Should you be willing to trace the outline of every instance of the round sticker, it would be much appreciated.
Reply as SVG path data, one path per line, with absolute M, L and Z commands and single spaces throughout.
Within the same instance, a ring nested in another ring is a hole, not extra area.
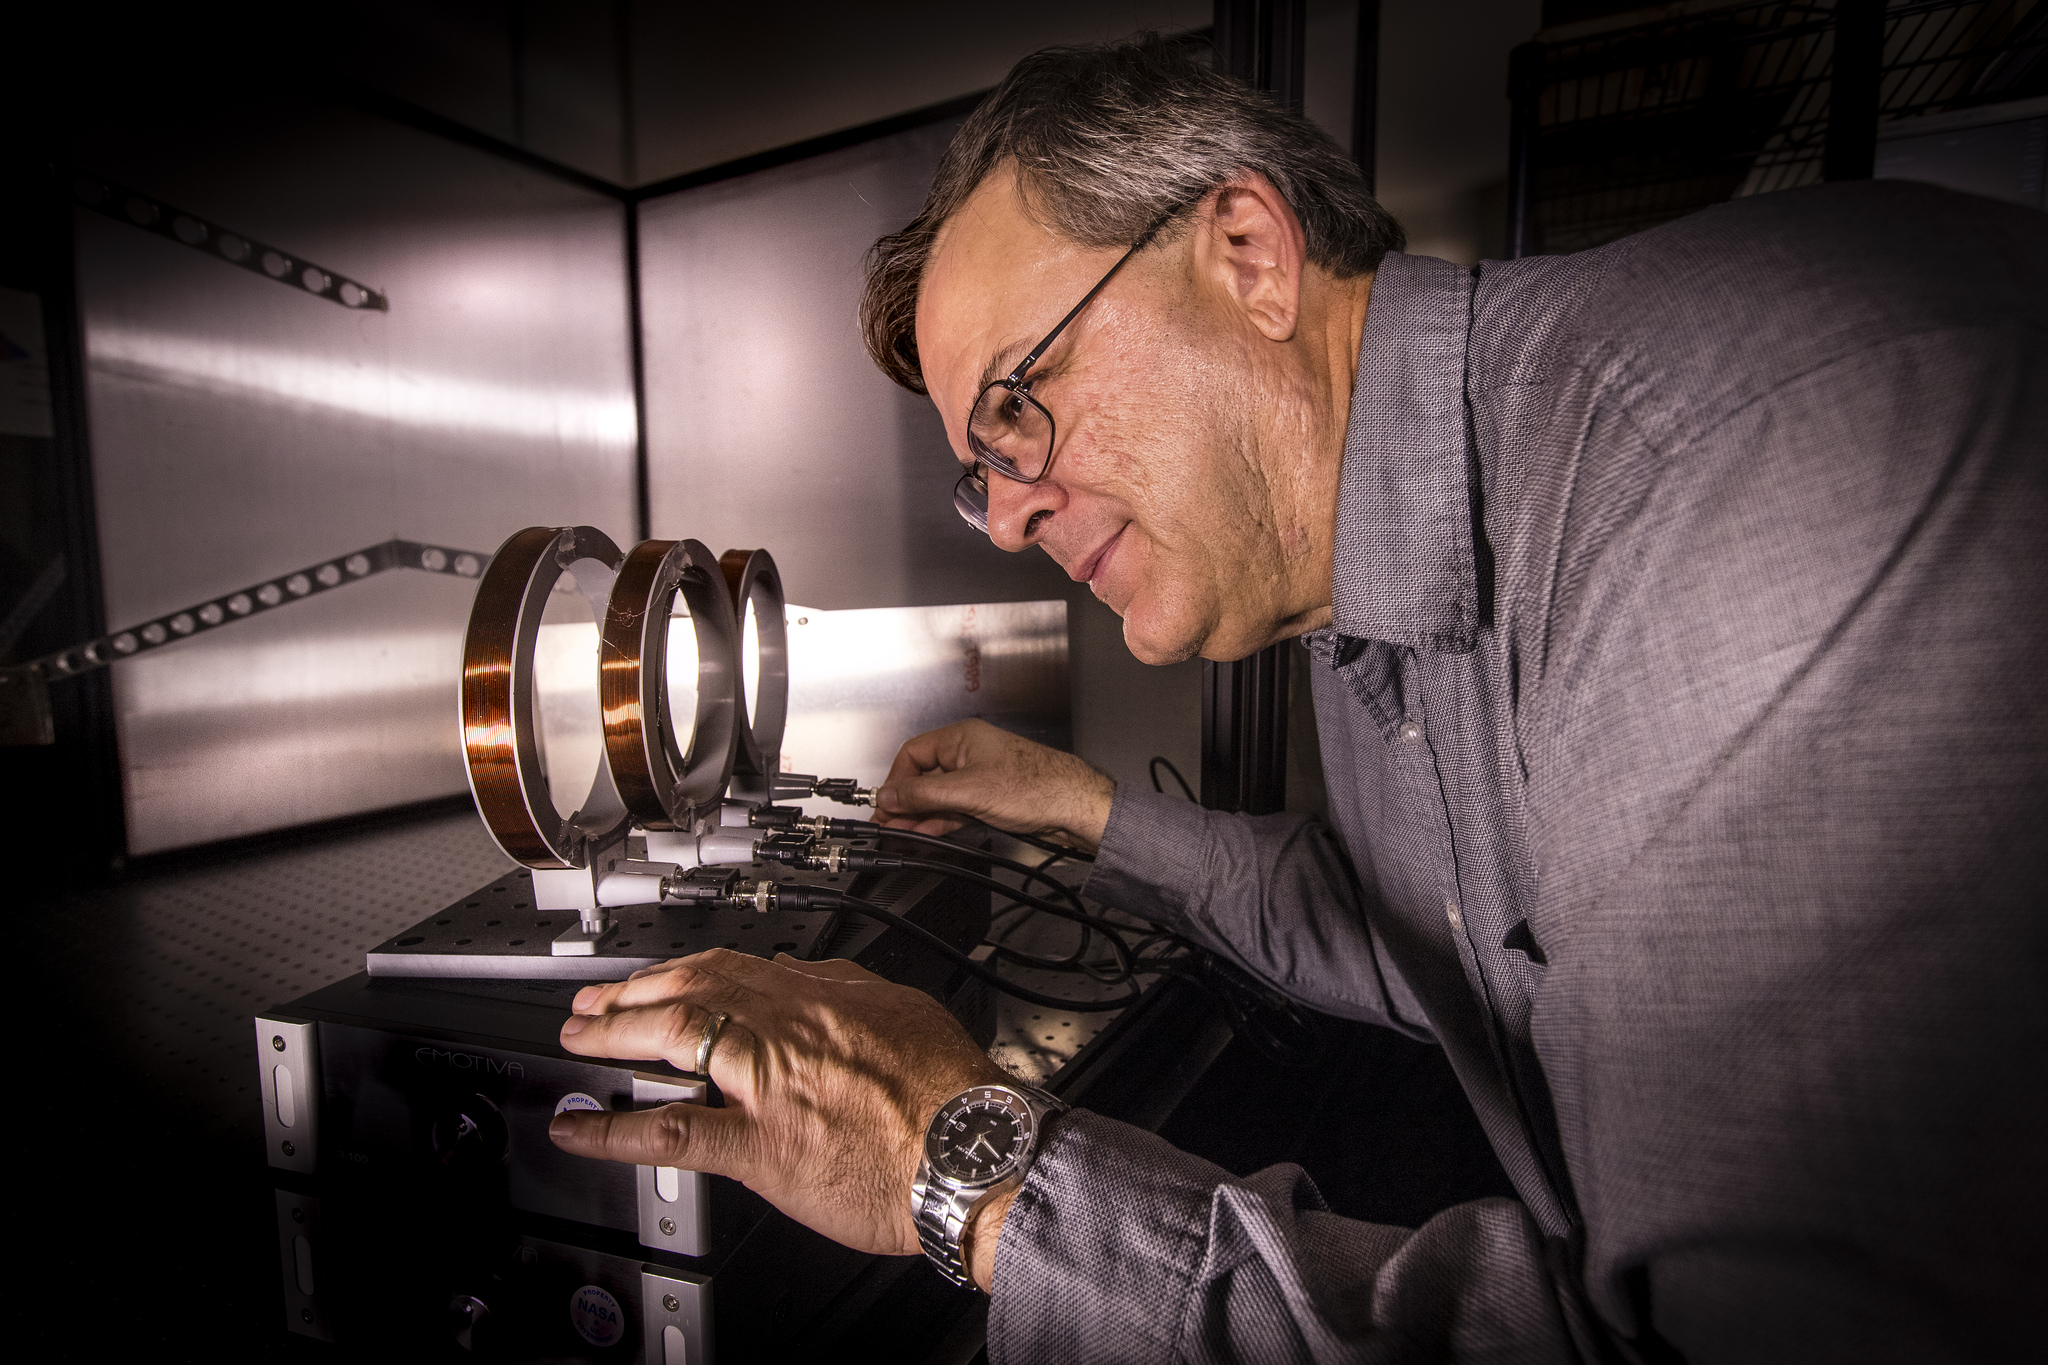
M 601 1102 L 592 1096 L 581 1092 L 573 1092 L 563 1096 L 555 1106 L 554 1114 L 558 1115 L 571 1110 L 603 1111 L 605 1107 Z
M 616 1344 L 624 1335 L 624 1315 L 616 1298 L 600 1286 L 587 1284 L 575 1291 L 571 1298 L 570 1311 L 572 1326 L 581 1337 L 593 1346 L 606 1347 Z

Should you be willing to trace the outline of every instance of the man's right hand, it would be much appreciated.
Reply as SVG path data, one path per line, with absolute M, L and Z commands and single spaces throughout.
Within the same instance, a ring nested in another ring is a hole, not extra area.
M 876 823 L 933 834 L 949 833 L 970 816 L 1005 831 L 1042 835 L 1093 853 L 1103 837 L 1114 793 L 1115 780 L 1075 756 L 1017 737 L 977 719 L 922 734 L 902 746 L 883 785 L 875 793 Z

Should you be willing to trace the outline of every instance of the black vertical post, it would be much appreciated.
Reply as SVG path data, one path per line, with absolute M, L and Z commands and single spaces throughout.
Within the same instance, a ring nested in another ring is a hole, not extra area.
M 1353 90 L 1352 154 L 1363 174 L 1368 192 L 1376 192 L 1376 162 L 1380 13 L 1380 0 L 1359 0 Z
M 1836 0 L 1830 81 L 1829 110 L 1824 149 L 1823 172 L 1825 181 L 1868 180 L 1874 175 L 1877 131 L 1882 75 L 1886 0 Z
M 1285 802 L 1287 729 L 1288 644 L 1266 648 L 1243 660 L 1203 663 L 1201 801 L 1210 809 L 1264 813 L 1280 810 Z M 1277 101 L 1298 113 L 1302 107 L 1305 54 L 1305 0 L 1217 0 L 1214 11 L 1214 39 L 1223 69 L 1273 94 Z
M 4 490 L 27 536 L 14 552 L 28 551 L 30 571 L 42 569 L 53 554 L 60 555 L 65 575 L 58 589 L 24 628 L 6 662 L 18 662 L 105 631 L 96 503 L 86 421 L 83 335 L 75 286 L 72 200 L 68 180 L 34 154 L 59 141 L 50 131 L 32 129 L 17 148 L 0 155 L 0 193 L 14 209 L 0 224 L 0 285 L 36 294 L 42 311 L 52 413 L 52 437 L 6 436 L 12 485 Z M 21 879 L 31 899 L 58 886 L 119 872 L 125 860 L 124 806 L 109 669 L 99 670 L 48 689 L 48 706 L 55 743 L 0 747 L 0 784 L 34 822 L 35 853 Z
M 1509 63 L 1510 137 L 1505 256 L 1511 260 L 1535 253 L 1538 248 L 1534 210 L 1535 172 L 1533 161 L 1543 79 L 1545 48 L 1540 42 L 1528 42 L 1511 50 Z
M 651 537 L 651 492 L 646 380 L 642 304 L 642 282 L 639 229 L 640 200 L 629 196 L 622 206 L 624 215 L 627 319 L 635 418 L 634 490 L 637 539 L 644 540 Z

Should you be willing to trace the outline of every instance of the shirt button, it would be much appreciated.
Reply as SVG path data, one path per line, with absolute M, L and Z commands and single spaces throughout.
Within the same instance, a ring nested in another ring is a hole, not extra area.
M 1445 911 L 1449 924 L 1455 929 L 1461 928 L 1462 920 L 1461 913 L 1457 905 L 1452 902 L 1446 902 Z
M 1423 738 L 1423 728 L 1419 722 L 1409 719 L 1402 721 L 1397 731 L 1402 741 L 1410 745 L 1419 744 Z

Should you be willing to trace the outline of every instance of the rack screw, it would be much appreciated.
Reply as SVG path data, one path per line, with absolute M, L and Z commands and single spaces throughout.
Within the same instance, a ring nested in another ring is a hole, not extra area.
M 674 1294 L 665 1294 L 661 1301 L 665 1310 L 672 1313 L 679 1311 L 680 1305 L 679 1299 Z
M 273 1049 L 280 1052 L 286 1050 L 286 1044 L 281 1035 L 274 1035 L 271 1042 Z
M 291 1156 L 295 1154 L 295 1146 L 291 1141 L 287 1140 L 281 1143 L 281 1149 L 283 1154 L 287 1156 Z
M 300 1316 L 305 1323 L 311 1324 L 314 1320 L 314 1313 L 309 1309 L 302 1309 Z
M 296 1207 L 291 1210 L 292 1219 L 296 1223 L 302 1223 L 306 1220 L 302 1209 Z
M 676 1231 L 676 1225 L 673 1219 L 665 1217 L 659 1220 L 659 1229 L 664 1236 L 673 1236 Z

